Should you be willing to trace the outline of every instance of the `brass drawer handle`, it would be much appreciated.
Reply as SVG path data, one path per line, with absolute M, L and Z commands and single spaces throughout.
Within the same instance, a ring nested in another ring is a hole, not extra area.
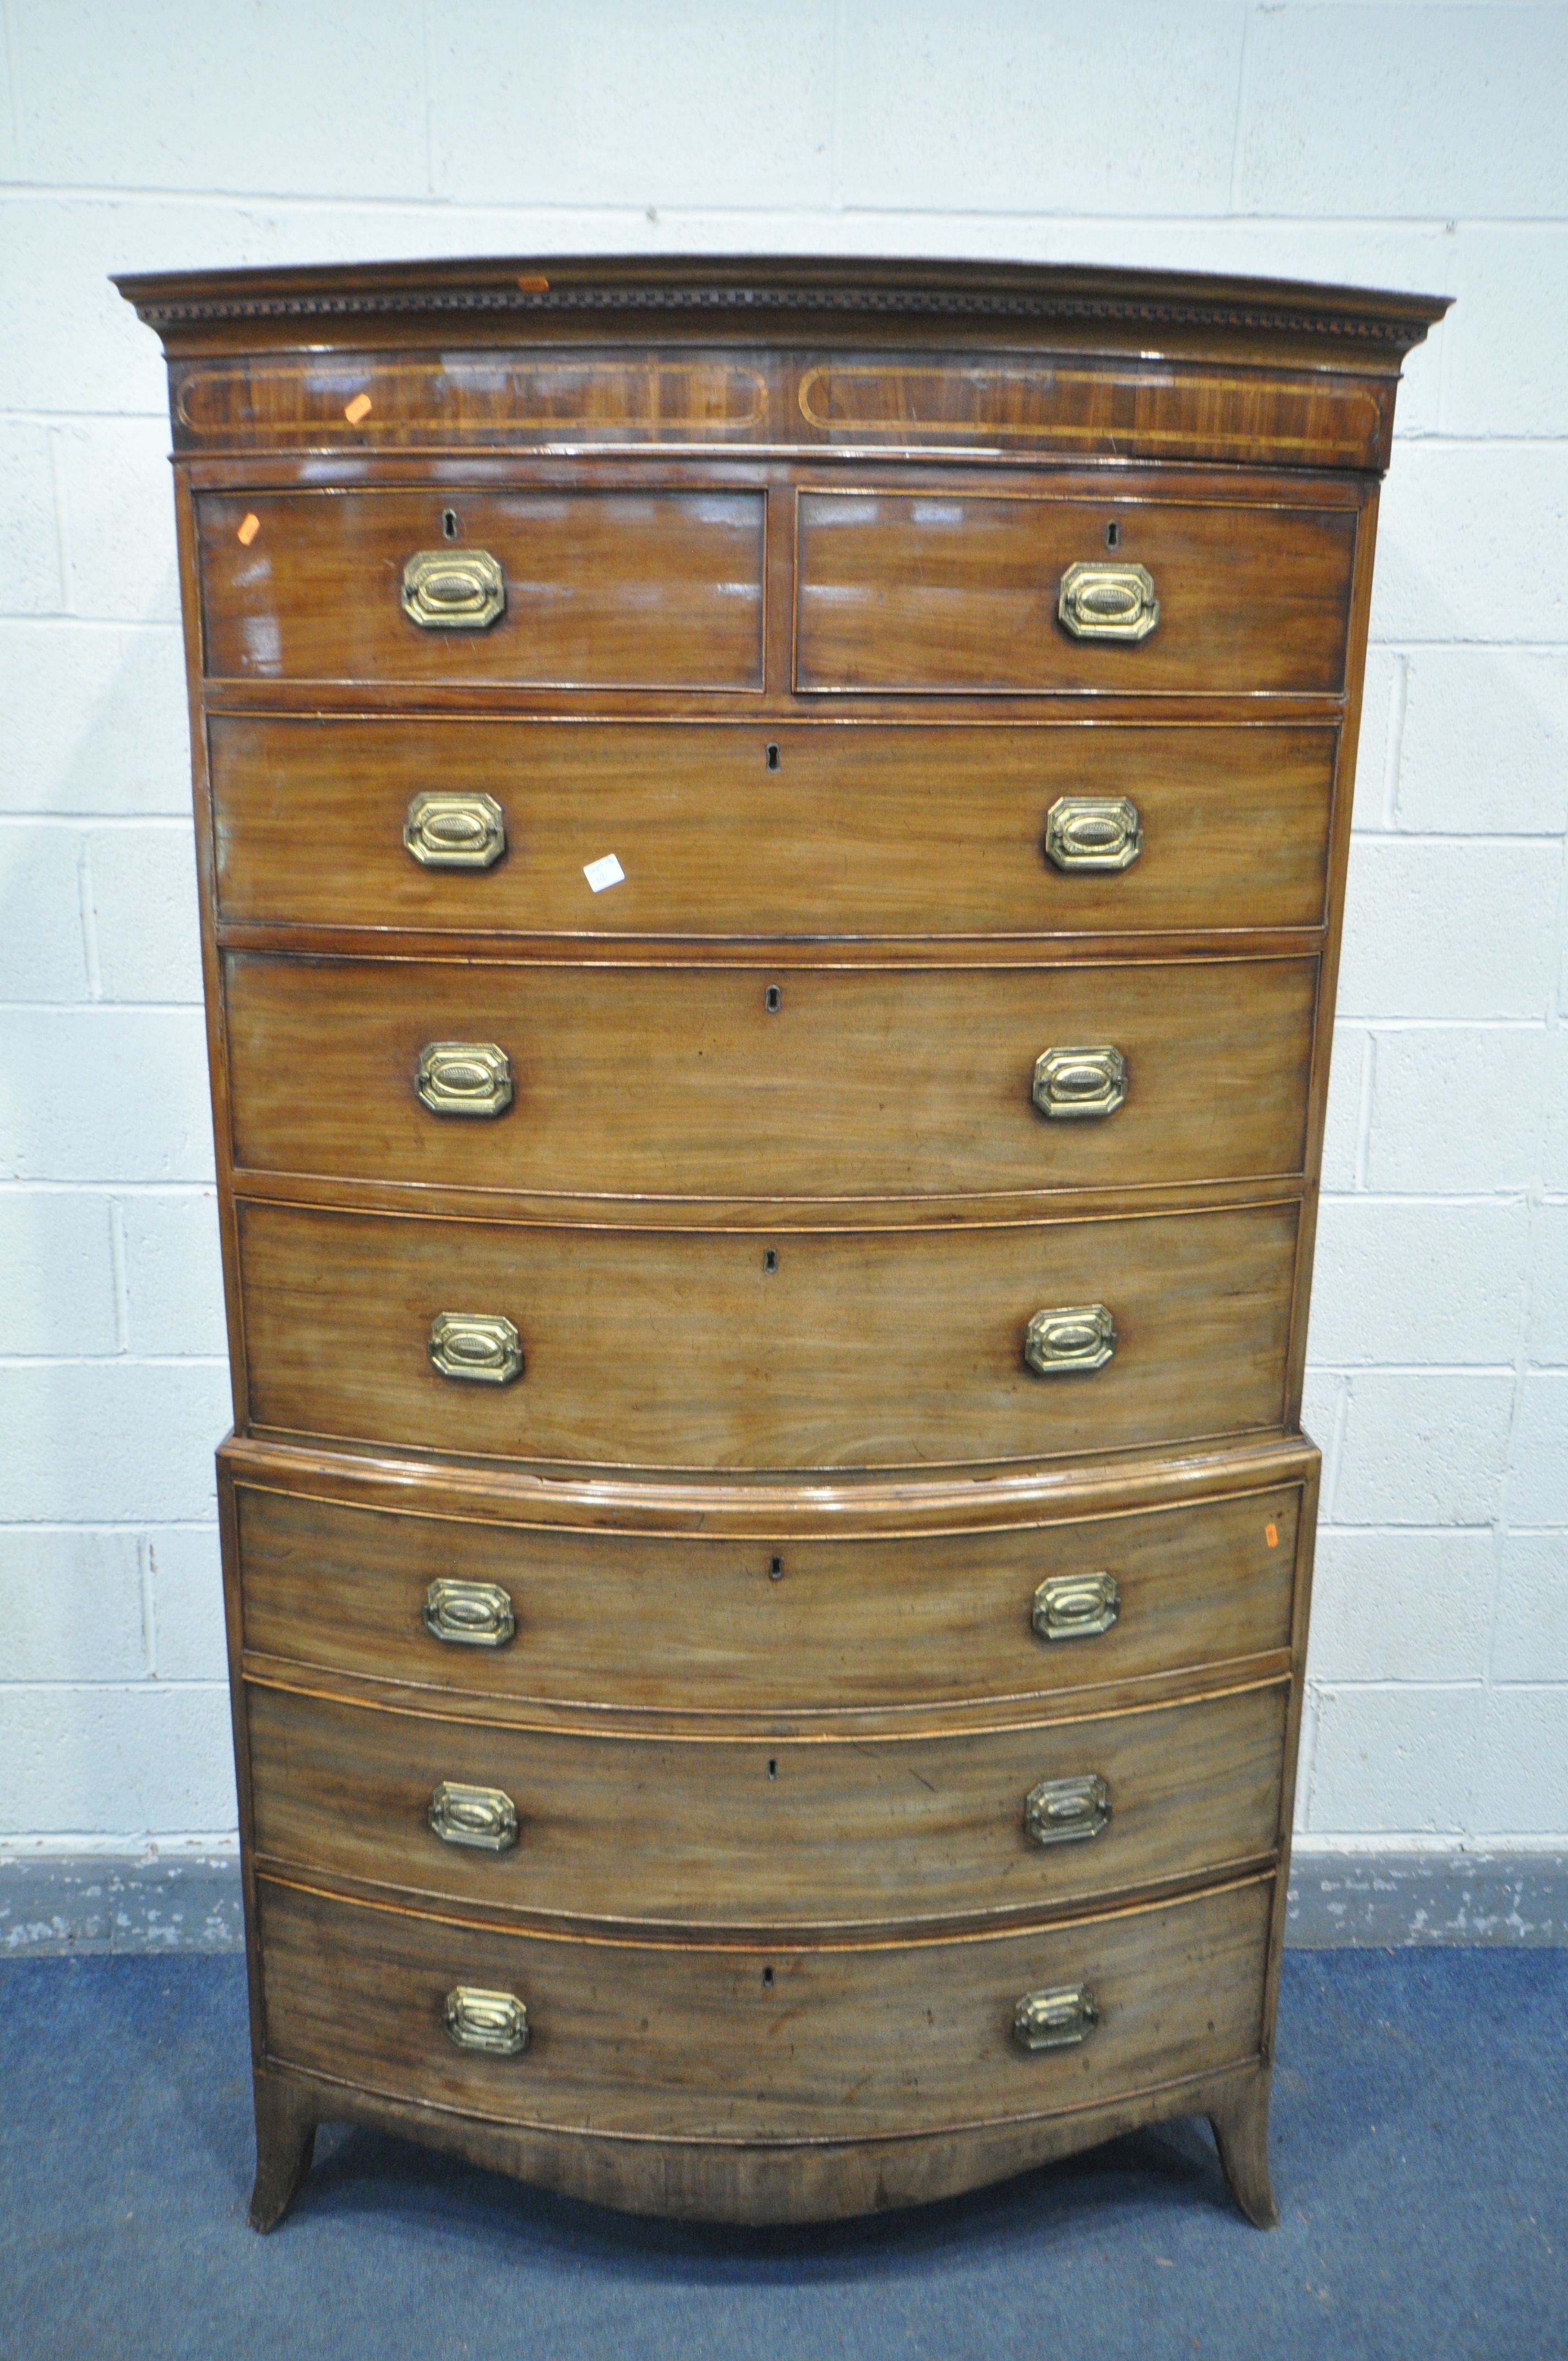
M 417 553 L 407 561 L 402 576 L 401 604 L 410 620 L 423 629 L 475 631 L 488 628 L 505 612 L 505 581 L 500 564 L 488 553 L 478 549 L 434 549 Z
M 1103 1777 L 1092 1773 L 1043 1781 L 1031 1789 L 1025 1805 L 1025 1830 L 1032 1841 L 1042 1847 L 1089 1840 L 1099 1836 L 1110 1821 L 1112 1811 L 1110 1790 Z
M 1127 1069 L 1124 1054 L 1113 1045 L 1091 1047 L 1049 1049 L 1039 1057 L 1035 1066 L 1032 1093 L 1034 1104 L 1049 1119 L 1080 1119 L 1107 1116 L 1121 1108 L 1127 1095 Z
M 1058 618 L 1073 637 L 1140 642 L 1155 630 L 1160 614 L 1152 575 L 1140 565 L 1080 562 L 1069 566 L 1060 582 Z
M 1029 1367 L 1040 1376 L 1098 1370 L 1112 1359 L 1118 1343 L 1111 1312 L 1103 1304 L 1041 1310 L 1028 1321 L 1023 1355 Z
M 427 1809 L 428 1824 L 438 1838 L 449 1844 L 499 1853 L 513 1849 L 519 1841 L 519 1825 L 515 1804 L 503 1791 L 443 1780 L 433 1791 Z
M 415 794 L 409 804 L 403 833 L 404 848 L 421 866 L 446 869 L 488 869 L 499 859 L 507 845 L 503 808 L 488 793 L 428 790 Z
M 508 1645 L 515 1635 L 516 1624 L 512 1600 L 505 1589 L 498 1585 L 440 1577 L 428 1585 L 423 1609 L 425 1630 L 435 1639 L 448 1643 L 493 1648 Z
M 1103 1571 L 1049 1578 L 1040 1584 L 1034 1594 L 1032 1627 L 1040 1639 L 1050 1642 L 1076 1640 L 1099 1635 L 1111 1629 L 1118 1620 L 1121 1601 L 1114 1577 Z
M 433 1042 L 422 1049 L 415 1071 L 416 1094 L 426 1108 L 436 1115 L 493 1118 L 510 1106 L 513 1095 L 512 1068 L 508 1053 L 495 1043 Z
M 1102 873 L 1121 872 L 1136 861 L 1142 850 L 1141 819 L 1136 806 L 1129 798 L 1106 796 L 1063 796 L 1049 807 L 1043 850 L 1054 867 L 1065 873 Z
M 517 2056 L 526 2048 L 530 2038 L 526 2004 L 510 1993 L 458 1985 L 446 1994 L 443 2006 L 443 2026 L 447 2036 L 459 2049 L 500 2059 Z
M 1035 2053 L 1080 2046 L 1100 2022 L 1099 2011 L 1091 1991 L 1083 1985 L 1036 1991 L 1022 1996 L 1015 2004 L 1013 2027 L 1014 2041 L 1021 2049 Z
M 508 1384 L 522 1373 L 523 1357 L 520 1334 L 511 1321 L 502 1315 L 444 1312 L 432 1320 L 428 1340 L 428 1355 L 433 1365 L 443 1377 L 472 1382 Z

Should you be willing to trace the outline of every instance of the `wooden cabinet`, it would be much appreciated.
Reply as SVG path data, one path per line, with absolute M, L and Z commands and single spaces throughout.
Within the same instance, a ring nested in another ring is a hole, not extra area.
M 630 261 L 181 274 L 119 282 L 169 353 L 236 1424 L 219 1456 L 255 2046 L 258 2228 L 280 2217 L 327 2118 L 386 2125 L 532 2180 L 630 2209 L 749 2221 L 816 2219 L 939 2196 L 1172 2114 L 1206 2114 L 1243 2210 L 1271 2220 L 1265 2131 L 1319 1462 L 1298 1415 L 1375 514 L 1400 360 L 1443 303 L 1361 291 L 1008 266 Z

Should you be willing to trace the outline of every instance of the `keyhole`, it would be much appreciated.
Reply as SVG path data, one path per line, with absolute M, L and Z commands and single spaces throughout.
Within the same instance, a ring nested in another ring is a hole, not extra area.
M 763 1267 L 765 1274 L 776 1273 L 779 1266 L 777 1250 L 770 1248 L 764 1251 Z
M 770 1758 L 767 1764 L 767 1775 L 770 1780 L 776 1780 L 777 1774 L 777 1758 Z
M 777 772 L 780 767 L 780 748 L 776 742 L 769 742 L 765 749 L 766 767 L 771 772 Z
M 443 511 L 442 519 L 442 529 L 444 539 L 450 542 L 457 539 L 459 529 L 459 521 L 456 511 L 450 507 Z
M 774 1982 L 774 1970 L 773 1965 L 765 1966 L 762 1971 L 762 1982 L 764 1988 L 773 1989 Z
M 1107 523 L 1105 536 L 1107 549 L 1114 549 L 1119 545 L 1120 536 L 1120 522 L 1114 520 Z
M 764 1001 L 765 1009 L 769 1013 L 778 1013 L 782 1006 L 782 988 L 774 984 L 771 984 L 765 989 Z
M 776 1582 L 783 1578 L 784 1567 L 782 1557 L 774 1556 L 769 1560 L 768 1573 L 770 1580 Z

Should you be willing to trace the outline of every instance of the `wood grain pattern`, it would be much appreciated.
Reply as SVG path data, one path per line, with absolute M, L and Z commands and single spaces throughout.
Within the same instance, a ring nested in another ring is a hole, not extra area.
M 1354 517 L 1339 511 L 1138 500 L 1110 487 L 1099 503 L 1030 497 L 801 490 L 795 686 L 806 692 L 839 690 L 1147 693 L 1156 691 L 1338 692 L 1343 682 Z M 1154 577 L 1161 614 L 1153 634 L 1135 645 L 1071 638 L 1056 619 L 1060 578 L 1072 563 L 1107 558 L 1109 528 L 1116 527 L 1115 563 L 1143 565 Z
M 747 1468 L 844 1467 L 1043 1457 L 1240 1432 L 1280 1423 L 1298 1206 L 1293 1202 L 1222 1213 L 957 1231 L 792 1235 L 774 1249 L 748 1235 L 541 1228 L 335 1214 L 251 1202 L 239 1208 L 252 1416 L 264 1427 L 425 1449 L 553 1461 Z M 508 1387 L 455 1381 L 435 1374 L 425 1354 L 430 1322 L 444 1309 L 511 1317 L 522 1336 L 527 1372 Z M 1101 1301 L 1113 1309 L 1121 1342 L 1111 1363 L 1093 1373 L 1038 1378 L 1023 1363 L 1024 1328 L 1041 1306 Z
M 764 504 L 759 493 L 728 491 L 516 491 L 444 485 L 422 492 L 205 496 L 197 502 L 206 671 L 242 679 L 383 678 L 409 682 L 530 682 L 583 686 L 760 687 Z M 488 551 L 507 577 L 507 612 L 485 631 L 422 630 L 401 612 L 400 587 L 408 558 L 447 543 Z M 241 544 L 238 532 L 248 514 L 259 519 L 255 536 Z
M 1173 1508 L 978 1532 L 825 1540 L 783 1532 L 766 1538 L 507 1526 L 475 1515 L 391 1512 L 242 1483 L 236 1493 L 245 1647 L 278 1661 L 408 1685 L 433 1697 L 531 1701 L 702 1714 L 895 1708 L 987 1698 L 1070 1698 L 1083 1689 L 1243 1661 L 1288 1648 L 1299 1494 L 1293 1485 Z M 434 1641 L 422 1620 L 427 1586 L 440 1578 L 499 1584 L 511 1598 L 518 1636 L 497 1651 Z M 1031 1628 L 1033 1594 L 1047 1578 L 1105 1571 L 1121 1598 L 1117 1622 L 1094 1637 L 1044 1642 Z
M 689 970 L 299 961 L 231 954 L 225 971 L 235 1161 L 238 1168 L 475 1189 L 611 1196 L 857 1197 L 994 1191 L 1066 1191 L 1299 1175 L 1317 975 L 1313 960 L 969 971 L 791 971 L 782 985 L 768 968 Z M 443 1117 L 422 1104 L 413 1086 L 422 1047 L 448 1040 L 496 1044 L 510 1059 L 514 1099 L 499 1117 Z M 1113 1045 L 1127 1068 L 1126 1103 L 1103 1119 L 1047 1119 L 1030 1096 L 1036 1060 L 1048 1048 Z
M 1066 722 L 994 727 L 779 722 L 737 725 L 262 719 L 224 715 L 209 722 L 218 917 L 225 921 L 477 933 L 828 937 L 1094 934 L 1317 927 L 1323 917 L 1335 731 L 1329 727 Z M 461 873 L 421 868 L 402 849 L 403 820 L 412 795 L 430 786 L 489 793 L 505 811 L 510 849 L 495 868 Z M 1042 856 L 1047 813 L 1062 796 L 1131 796 L 1142 816 L 1143 852 L 1121 874 L 1061 873 Z M 582 865 L 613 850 L 626 872 L 624 884 L 595 896 Z
M 1200 1897 L 1025 1934 L 905 1945 L 655 1945 L 515 1935 L 400 1909 L 374 1911 L 268 1878 L 259 1882 L 269 2060 L 414 2103 L 452 2108 L 490 2121 L 729 2143 L 847 2140 L 1047 2115 L 1252 2060 L 1259 2049 L 1261 1978 L 1272 1879 L 1251 1881 Z M 530 2046 L 513 2059 L 466 2056 L 442 2032 L 441 2004 L 456 1983 L 515 1992 L 529 2008 Z M 1025 1991 L 1081 1982 L 1091 1987 L 1102 2021 L 1082 2047 L 1029 2057 L 1012 2042 L 1013 2007 Z

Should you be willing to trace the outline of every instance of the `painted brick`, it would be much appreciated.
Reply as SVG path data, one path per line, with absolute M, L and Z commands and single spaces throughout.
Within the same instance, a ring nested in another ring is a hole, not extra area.
M 77 624 L 0 622 L 0 810 L 23 813 L 189 813 L 190 761 L 180 633 L 173 626 L 137 629 Z
M 1545 1083 L 1545 1120 L 1541 1174 L 1546 1189 L 1568 1191 L 1568 1030 L 1554 1029 L 1546 1036 L 1542 1057 Z
M 1568 1526 L 1568 1374 L 1530 1373 L 1523 1378 L 1514 1424 L 1506 1507 L 1510 1524 L 1520 1526 Z
M 1352 1377 L 1343 1451 L 1333 1510 L 1336 1520 L 1352 1524 L 1480 1524 L 1497 1514 L 1506 1461 L 1513 1380 L 1504 1376 L 1375 1370 Z
M 0 1530 L 0 1624 L 4 1627 L 5 1677 L 17 1682 L 119 1682 L 140 1679 L 148 1672 L 139 1551 L 134 1532 Z
M 1305 1827 L 1314 1833 L 1398 1836 L 1457 1832 L 1466 1828 L 1471 1817 L 1483 1691 L 1477 1686 L 1410 1687 L 1325 1687 L 1318 1691 L 1316 1740 Z
M 1568 669 L 1560 654 L 1504 648 L 1414 649 L 1408 659 L 1406 707 L 1400 742 L 1396 820 L 1399 829 L 1460 833 L 1560 833 L 1568 824 Z
M 0 507 L 0 613 L 16 614 L 59 612 L 62 603 L 62 581 L 51 457 L 51 433 L 46 426 L 25 421 L 0 419 L 0 479 L 6 490 Z
M 1341 1375 L 1308 1365 L 1304 1378 L 1301 1420 L 1303 1430 L 1323 1454 L 1320 1511 L 1323 1519 L 1331 1515 L 1337 1472 L 1338 1453 L 1337 1441 L 1341 1409 L 1348 1390 L 1348 1381 Z
M 120 1202 L 124 1231 L 127 1340 L 131 1353 L 145 1356 L 182 1355 L 223 1356 L 227 1351 L 215 1191 L 167 1194 L 146 1192 L 128 1193 Z
M 1360 1027 L 1335 1024 L 1322 1155 L 1322 1188 L 1332 1191 L 1349 1191 L 1355 1188 L 1365 1072 L 1372 1052 L 1369 1038 Z
M 1568 1532 L 1507 1534 L 1498 1541 L 1499 1575 L 1492 1645 L 1491 1675 L 1495 1682 L 1568 1681 Z
M 1447 346 L 1442 410 L 1443 432 L 1460 434 L 1561 435 L 1563 428 L 1563 389 L 1568 380 L 1568 227 L 1560 223 L 1511 226 L 1492 222 L 1462 224 L 1455 244 L 1457 304 L 1442 333 Z
M 145 13 L 101 9 L 93 0 L 30 0 L 12 13 L 12 51 L 24 171 L 35 182 L 378 197 L 424 192 L 425 167 L 422 12 L 417 0 L 381 0 L 371 29 L 353 14 L 297 0 L 269 0 L 267 7 L 210 9 L 196 0 L 159 0 L 153 34 Z
M 226 1679 L 227 1663 L 218 1536 L 215 1529 L 168 1528 L 148 1534 L 153 1614 L 154 1660 L 159 1679 L 220 1681 Z
M 0 1521 L 130 1522 L 209 1520 L 214 1512 L 214 1451 L 233 1420 L 226 1370 L 222 1366 L 196 1363 L 90 1362 L 0 1366 L 0 1431 L 7 1439 L 0 1460 Z
M 65 518 L 67 602 L 71 612 L 88 620 L 178 620 L 180 610 L 168 430 L 161 420 L 98 419 L 60 429 L 59 439 Z
M 1493 1573 L 1493 1539 L 1487 1531 L 1411 1532 L 1360 1532 L 1325 1527 L 1319 1532 L 1314 1576 L 1309 1677 L 1321 1683 L 1377 1682 L 1397 1665 L 1400 1678 L 1413 1682 L 1464 1682 L 1483 1678 L 1486 1671 Z
M 1548 1686 L 1495 1689 L 1487 1696 L 1482 1716 L 1477 1765 L 1474 1827 L 1478 1835 L 1553 1836 L 1568 1827 L 1568 1683 Z
M 1559 127 L 1568 103 L 1568 15 L 1559 8 L 1387 5 L 1327 7 L 1310 5 L 1257 6 L 1250 14 L 1240 143 L 1239 201 L 1247 211 L 1282 214 L 1536 216 L 1563 210 Z
M 146 1683 L 132 1687 L 0 1687 L 0 1834 L 167 1834 L 229 1831 L 236 1823 L 226 1693 L 217 1686 Z
M 1341 1366 L 1413 1363 L 1512 1365 L 1522 1326 L 1530 1246 L 1530 1212 L 1523 1202 L 1481 1204 L 1393 1204 L 1354 1197 L 1325 1201 L 1321 1206 L 1309 1345 L 1317 1361 Z
M 0 995 L 27 1001 L 77 1001 L 88 997 L 88 977 L 82 917 L 80 867 L 82 846 L 79 831 L 52 824 L 0 826 L 0 920 L 5 944 Z
M 1442 843 L 1363 835 L 1353 840 L 1338 1004 L 1347 1016 L 1469 1019 L 1545 1018 L 1556 976 L 1555 919 L 1562 878 L 1562 846 Z
M 834 13 L 828 0 L 800 0 L 786 12 L 737 9 L 726 0 L 687 0 L 678 12 L 629 9 L 615 0 L 582 0 L 574 10 L 499 10 L 473 0 L 449 0 L 430 18 L 430 148 L 433 189 L 445 196 L 505 203 L 810 204 L 826 202 L 830 192 Z
M 0 1195 L 0 1350 L 8 1356 L 113 1355 L 118 1343 L 109 1202 L 105 1195 L 33 1189 L 7 1189 Z
M 1400 652 L 1369 644 L 1366 655 L 1354 789 L 1354 827 L 1358 834 L 1381 830 L 1391 823 L 1386 806 L 1387 792 L 1387 779 L 1398 733 L 1397 697 L 1402 696 L 1408 658 Z
M 1383 489 L 1370 630 L 1378 642 L 1562 642 L 1568 638 L 1568 445 L 1417 444 L 1403 450 Z
M 193 831 L 189 821 L 161 825 L 93 830 L 87 840 L 87 881 L 102 996 L 112 1001 L 201 1003 L 202 979 Z
M 1374 1191 L 1475 1192 L 1523 1189 L 1536 1177 L 1541 1159 L 1541 1104 L 1548 1036 L 1531 1027 L 1437 1027 L 1376 1033 L 1365 1185 Z
M 1568 1367 L 1568 1203 L 1538 1204 L 1531 1216 L 1531 1289 L 1526 1347 L 1530 1361 Z
M 1195 0 L 1178 11 L 1135 0 L 1113 12 L 1021 8 L 1007 0 L 971 0 L 959 40 L 944 0 L 850 0 L 844 10 L 840 110 L 839 199 L 853 207 L 908 205 L 1058 214 L 1223 213 L 1229 195 L 1242 20 L 1239 12 L 1217 0 Z M 983 123 L 983 165 L 977 151 L 977 131 Z
M 10 1057 L 13 1093 L 11 1119 L 0 1142 L 7 1178 L 69 1180 L 205 1180 L 214 1173 L 203 1023 L 199 1011 L 115 1010 L 38 1010 L 14 1024 Z

